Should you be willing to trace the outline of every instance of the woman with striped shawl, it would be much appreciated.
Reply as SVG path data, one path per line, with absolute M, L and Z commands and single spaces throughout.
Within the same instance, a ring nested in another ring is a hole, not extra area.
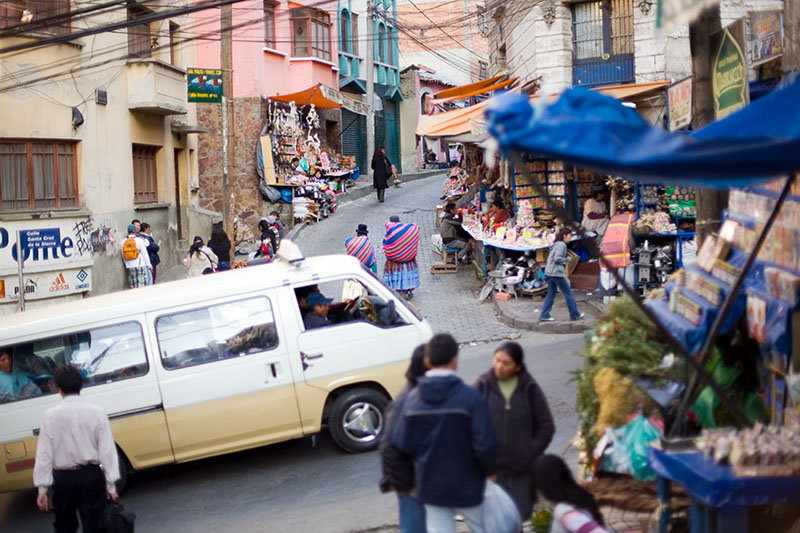
M 402 224 L 397 216 L 391 216 L 389 222 L 385 222 L 386 234 L 383 241 L 383 248 L 386 258 L 386 262 L 384 268 L 383 279 L 385 283 L 394 289 L 406 300 L 410 300 L 413 296 L 413 290 L 420 285 L 418 268 L 416 257 L 420 233 L 420 229 L 417 224 Z
M 374 249 L 368 236 L 368 229 L 366 224 L 359 224 L 357 228 L 355 237 L 348 238 L 345 242 L 345 249 L 347 254 L 356 258 L 377 276 L 377 261 L 375 256 Z

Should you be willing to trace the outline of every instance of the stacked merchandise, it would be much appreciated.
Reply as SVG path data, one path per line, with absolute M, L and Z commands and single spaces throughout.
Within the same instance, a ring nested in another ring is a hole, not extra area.
M 717 464 L 730 464 L 738 477 L 755 477 L 800 475 L 800 424 L 796 419 L 783 427 L 767 426 L 757 422 L 753 427 L 741 430 L 725 429 L 705 430 L 697 442 L 697 448 L 704 452 L 705 457 L 712 460 Z
M 673 187 L 666 187 L 664 198 L 667 202 L 667 206 L 672 217 L 686 218 L 692 218 L 696 216 L 696 198 L 695 189 L 691 187 L 684 187 L 677 186 Z

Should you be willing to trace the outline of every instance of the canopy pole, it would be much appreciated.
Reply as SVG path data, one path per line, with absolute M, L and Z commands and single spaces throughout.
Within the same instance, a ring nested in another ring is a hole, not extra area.
M 743 286 L 744 280 L 752 267 L 764 242 L 778 215 L 788 195 L 795 178 L 794 174 L 788 177 L 780 194 L 763 228 L 760 233 L 753 249 L 750 253 L 743 267 L 737 276 L 712 326 L 698 355 L 699 365 L 704 368 L 724 322 L 733 306 L 735 300 Z M 678 425 L 685 426 L 682 417 L 686 411 L 697 386 L 697 376 L 695 373 L 691 378 L 677 413 L 677 424 L 673 425 L 670 436 L 677 432 Z
M 747 419 L 740 406 L 734 403 L 728 395 L 691 356 L 686 349 L 661 322 L 652 310 L 643 304 L 636 293 L 625 281 L 602 253 L 597 245 L 595 240 L 588 237 L 585 228 L 579 225 L 565 209 L 553 202 L 546 189 L 532 176 L 531 172 L 524 163 L 519 152 L 513 151 L 512 158 L 515 165 L 519 168 L 523 169 L 523 173 L 540 197 L 544 198 L 548 208 L 554 212 L 580 235 L 582 242 L 613 276 L 617 283 L 636 305 L 656 327 L 664 337 L 669 345 L 693 367 L 698 375 L 716 392 L 723 404 L 728 408 L 740 424 L 747 425 Z

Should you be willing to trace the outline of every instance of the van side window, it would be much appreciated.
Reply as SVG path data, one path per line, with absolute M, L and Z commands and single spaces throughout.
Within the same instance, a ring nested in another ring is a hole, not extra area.
M 163 366 L 168 370 L 192 366 L 261 352 L 274 348 L 278 345 L 278 336 L 270 301 L 265 297 L 257 297 L 244 300 L 200 308 L 159 317 L 156 321 L 156 328 Z
M 304 323 L 308 324 L 307 315 L 314 312 L 312 306 L 308 305 L 307 298 L 313 292 L 317 292 L 329 299 L 333 300 L 328 307 L 326 318 L 329 326 L 356 321 L 367 322 L 382 328 L 388 328 L 408 324 L 396 310 L 394 301 L 385 299 L 369 289 L 355 278 L 347 278 L 338 280 L 322 282 L 318 284 L 295 288 L 295 295 Z
M 0 347 L 0 404 L 57 392 L 53 383 L 53 371 L 62 364 L 72 364 L 79 368 L 84 379 L 84 388 L 146 374 L 149 369 L 140 325 L 135 321 L 58 336 L 54 336 L 11 346 Z M 10 373 L 2 363 L 7 353 L 11 360 Z

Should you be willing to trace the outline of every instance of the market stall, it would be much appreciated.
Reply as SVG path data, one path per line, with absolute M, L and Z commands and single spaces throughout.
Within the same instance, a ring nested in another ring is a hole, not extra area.
M 615 277 L 627 296 L 611 304 L 587 341 L 577 387 L 581 430 L 579 442 L 585 474 L 607 471 L 660 482 L 659 524 L 662 532 L 679 511 L 669 499 L 666 479 L 681 484 L 691 499 L 687 517 L 691 531 L 747 531 L 751 505 L 796 505 L 800 469 L 800 417 L 797 373 L 800 369 L 800 263 L 800 198 L 794 175 L 800 168 L 800 113 L 793 104 L 800 95 L 800 82 L 796 82 L 690 135 L 676 136 L 648 125 L 634 111 L 584 89 L 567 90 L 555 103 L 534 110 L 528 101 L 511 95 L 500 99 L 486 111 L 490 130 L 516 165 L 524 165 L 520 152 L 539 153 L 597 171 L 649 184 L 699 187 L 733 188 L 729 210 L 719 233 L 702 244 L 695 263 L 675 272 L 643 302 L 588 238 L 584 242 Z M 583 234 L 571 213 L 549 197 L 546 186 L 535 185 L 547 206 Z M 679 216 L 690 215 L 691 205 L 678 204 Z M 583 117 L 591 109 L 591 121 Z
M 261 190 L 265 197 L 273 202 L 292 204 L 292 221 L 316 221 L 335 212 L 337 194 L 347 192 L 359 175 L 359 170 L 352 157 L 342 156 L 323 144 L 320 138 L 320 119 L 316 109 L 337 109 L 342 107 L 345 97 L 324 85 L 319 84 L 304 91 L 296 93 L 271 97 L 269 103 L 266 122 L 257 148 L 257 166 L 261 179 Z

